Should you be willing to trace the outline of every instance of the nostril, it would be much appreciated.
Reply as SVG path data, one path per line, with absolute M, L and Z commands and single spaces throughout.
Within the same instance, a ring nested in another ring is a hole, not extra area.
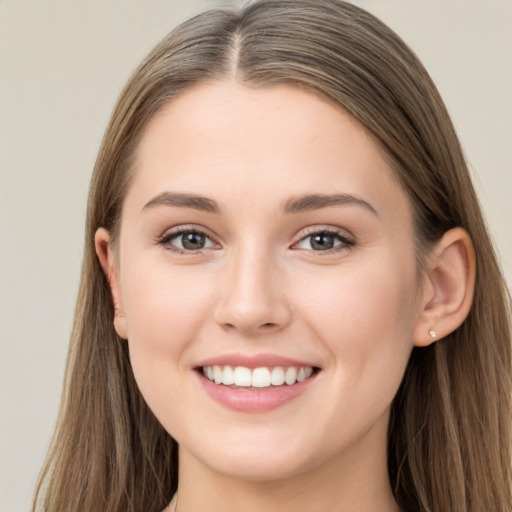
M 275 329 L 278 327 L 278 323 L 268 322 L 260 325 L 256 329 L 256 330 L 265 331 L 270 331 Z M 223 327 L 228 330 L 235 330 L 239 329 L 242 331 L 250 330 L 251 329 L 246 329 L 243 327 L 238 327 L 236 324 L 227 322 L 223 324 Z

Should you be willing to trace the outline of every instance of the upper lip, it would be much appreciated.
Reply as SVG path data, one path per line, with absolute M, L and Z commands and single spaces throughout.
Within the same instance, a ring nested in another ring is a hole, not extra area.
M 221 355 L 201 361 L 195 367 L 215 366 L 216 365 L 220 366 L 245 367 L 254 369 L 260 367 L 317 367 L 309 362 L 303 361 L 274 354 L 267 353 L 257 354 L 250 354 L 234 353 Z

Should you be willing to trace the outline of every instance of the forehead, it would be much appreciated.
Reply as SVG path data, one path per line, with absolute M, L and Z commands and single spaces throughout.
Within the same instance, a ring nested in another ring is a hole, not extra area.
M 147 125 L 136 153 L 134 177 L 129 195 L 139 197 L 139 203 L 167 190 L 179 192 L 193 192 L 215 197 L 220 202 L 232 203 L 238 200 L 256 206 L 279 201 L 290 195 L 312 193 L 349 193 L 366 196 L 376 203 L 385 202 L 399 204 L 408 212 L 408 201 L 396 178 L 378 146 L 359 123 L 342 109 L 315 95 L 288 85 L 254 88 L 230 81 L 201 84 L 190 89 L 177 99 L 164 106 Z

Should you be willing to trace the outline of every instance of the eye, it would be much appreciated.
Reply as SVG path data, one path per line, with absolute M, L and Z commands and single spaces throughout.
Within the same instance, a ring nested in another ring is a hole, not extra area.
M 179 229 L 163 236 L 159 241 L 159 243 L 169 250 L 182 253 L 189 252 L 198 252 L 204 249 L 212 248 L 218 246 L 207 234 L 197 229 Z
M 331 252 L 348 247 L 352 246 L 356 243 L 346 236 L 336 231 L 326 230 L 321 230 L 309 234 L 301 239 L 298 243 L 294 245 L 294 248 L 310 250 L 317 252 L 323 252 L 331 251 Z

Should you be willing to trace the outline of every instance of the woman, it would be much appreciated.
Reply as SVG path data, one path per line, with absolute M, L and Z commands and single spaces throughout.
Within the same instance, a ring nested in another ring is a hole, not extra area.
M 91 185 L 83 271 L 59 425 L 39 486 L 47 511 L 207 510 L 510 511 L 510 304 L 455 132 L 437 90 L 416 57 L 392 31 L 362 9 L 336 0 L 262 0 L 239 10 L 211 10 L 183 24 L 162 41 L 135 72 L 120 97 L 103 141 Z

